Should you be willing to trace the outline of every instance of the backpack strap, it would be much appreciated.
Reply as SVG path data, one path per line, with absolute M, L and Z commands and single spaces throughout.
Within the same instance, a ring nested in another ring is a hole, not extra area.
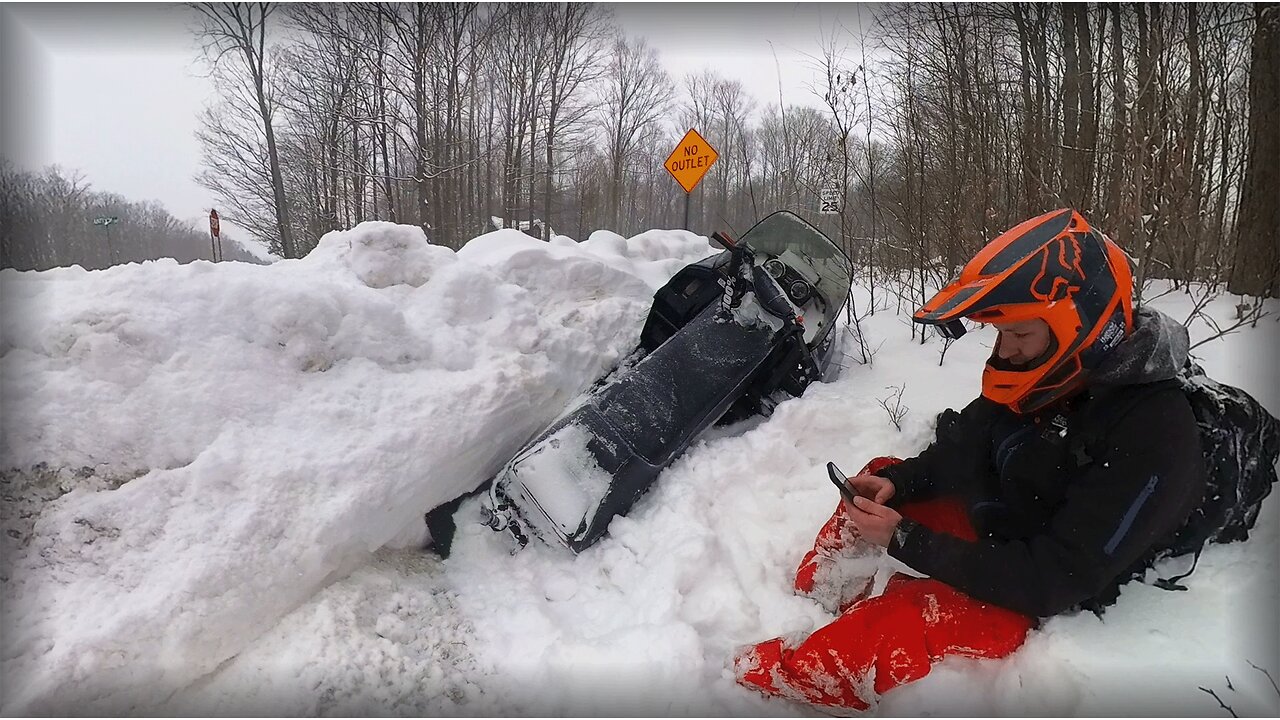
M 1152 585 L 1166 591 L 1185 591 L 1189 589 L 1179 582 L 1190 576 L 1195 570 L 1200 556 L 1203 549 L 1203 542 L 1195 549 L 1191 568 L 1187 571 L 1179 575 L 1168 578 L 1158 578 Z
M 1180 385 L 1175 378 L 1150 383 L 1112 388 L 1094 394 L 1078 413 L 1071 417 L 1068 425 L 1067 442 L 1068 459 L 1076 470 L 1086 467 L 1105 453 L 1107 440 L 1114 426 L 1138 404 L 1155 393 Z

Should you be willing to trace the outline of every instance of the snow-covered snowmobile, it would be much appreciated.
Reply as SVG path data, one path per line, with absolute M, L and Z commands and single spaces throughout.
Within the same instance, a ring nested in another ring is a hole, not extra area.
M 682 269 L 657 292 L 641 336 L 637 362 L 623 367 L 590 391 L 514 457 L 495 478 L 483 508 L 486 523 L 496 531 L 509 531 L 523 548 L 530 534 L 579 552 L 598 541 L 614 516 L 626 513 L 672 461 L 710 424 L 770 413 L 783 393 L 798 397 L 812 381 L 832 378 L 840 366 L 832 361 L 840 334 L 833 331 L 850 290 L 851 264 L 842 251 L 817 229 L 793 213 L 777 212 L 756 223 L 738 242 L 718 232 L 713 236 L 726 250 Z

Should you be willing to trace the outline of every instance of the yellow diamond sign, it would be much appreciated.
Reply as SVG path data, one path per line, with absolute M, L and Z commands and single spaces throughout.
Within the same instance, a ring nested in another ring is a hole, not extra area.
M 694 189 L 717 159 L 718 153 L 696 130 L 691 127 L 664 163 L 667 170 L 684 189 L 688 194 Z

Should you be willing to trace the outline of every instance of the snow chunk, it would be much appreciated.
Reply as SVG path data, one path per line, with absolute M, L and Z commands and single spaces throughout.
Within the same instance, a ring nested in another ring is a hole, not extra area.
M 369 287 L 379 289 L 398 285 L 421 286 L 427 282 L 436 267 L 454 261 L 454 254 L 449 249 L 430 245 L 421 227 L 382 222 L 365 222 L 348 231 L 334 231 L 324 235 L 317 246 L 302 262 L 315 265 L 333 264 L 347 270 Z

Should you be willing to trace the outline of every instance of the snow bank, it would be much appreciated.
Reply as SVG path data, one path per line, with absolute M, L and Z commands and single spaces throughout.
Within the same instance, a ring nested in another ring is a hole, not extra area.
M 949 349 L 944 366 L 937 366 L 941 342 L 913 343 L 899 317 L 885 310 L 863 323 L 877 353 L 873 367 L 852 365 L 836 383 L 811 386 L 802 398 L 783 402 L 767 422 L 756 420 L 712 432 L 675 463 L 627 517 L 615 519 L 605 540 L 577 557 L 536 545 L 511 558 L 503 539 L 465 520 L 475 507 L 462 507 L 459 537 L 446 567 L 458 610 L 474 627 L 473 653 L 489 668 L 480 683 L 488 692 L 461 711 L 498 715 L 715 715 L 816 714 L 812 709 L 780 700 L 766 700 L 735 685 L 729 663 L 738 647 L 780 635 L 810 632 L 834 619 L 815 603 L 790 593 L 795 566 L 838 500 L 824 473 L 828 459 L 851 472 L 878 454 L 912 455 L 931 440 L 933 418 L 945 407 L 961 407 L 980 392 L 980 371 L 995 338 L 993 329 L 978 329 Z M 948 659 L 923 680 L 886 695 L 877 713 L 893 716 L 1046 715 L 1216 715 L 1218 702 L 1198 687 L 1214 689 L 1241 714 L 1268 714 L 1280 709 L 1280 697 L 1253 663 L 1278 676 L 1280 632 L 1273 609 L 1280 600 L 1275 548 L 1280 506 L 1272 497 L 1250 543 L 1208 548 L 1182 594 L 1132 582 L 1102 620 L 1089 613 L 1051 618 L 1012 659 L 1001 662 Z M 1211 375 L 1247 388 L 1279 413 L 1274 376 L 1255 374 L 1267 343 L 1280 341 L 1280 324 L 1265 325 L 1198 349 Z M 879 401 L 903 386 L 908 415 L 898 433 Z M 1166 577 L 1186 569 L 1188 557 L 1163 564 L 1151 577 Z M 1181 319 L 1189 312 L 1172 295 L 1157 304 Z M 906 567 L 885 556 L 877 582 Z M 1208 336 L 1206 327 L 1195 325 L 1192 340 Z M 1220 323 L 1226 302 L 1211 307 Z
M 361 571 L 359 587 L 413 588 L 405 607 L 393 606 L 375 589 L 369 599 L 355 597 L 357 574 L 324 590 L 199 687 L 180 693 L 170 712 L 401 715 L 818 715 L 812 708 L 759 696 L 734 684 L 728 666 L 736 648 L 781 634 L 806 633 L 832 620 L 817 604 L 790 594 L 791 573 L 837 499 L 824 474 L 827 459 L 851 471 L 877 453 L 912 454 L 929 441 L 933 416 L 943 408 L 961 406 L 980 391 L 980 368 L 994 341 L 991 329 L 978 329 L 950 348 L 945 365 L 938 367 L 939 342 L 913 343 L 900 317 L 884 309 L 863 323 L 877 356 L 873 367 L 852 365 L 838 383 L 811 386 L 803 398 L 783 402 L 771 418 L 711 430 L 668 470 L 628 517 L 615 520 L 607 537 L 579 557 L 536 544 L 512 557 L 508 540 L 479 526 L 476 503 L 463 504 L 453 558 L 425 573 L 404 573 L 390 559 Z M 927 677 L 884 696 L 875 713 L 893 716 L 1074 715 L 1218 715 L 1218 702 L 1199 688 L 1213 689 L 1242 716 L 1275 714 L 1280 700 L 1258 666 L 1278 674 L 1275 547 L 1280 505 L 1271 498 L 1251 542 L 1207 549 L 1184 594 L 1131 583 L 1101 620 L 1089 613 L 1053 618 L 1033 634 L 1024 648 L 1006 661 L 945 660 Z M 1274 377 L 1250 374 L 1280 334 L 1280 325 L 1264 325 L 1197 349 L 1213 375 L 1248 388 L 1277 411 Z M 901 386 L 908 413 L 898 433 L 878 401 L 892 393 Z M 1171 295 L 1157 304 L 1182 319 L 1190 311 Z M 882 559 L 879 583 L 902 566 Z M 1158 570 L 1163 577 L 1186 568 L 1184 558 Z M 1225 302 L 1209 307 L 1220 323 L 1231 311 Z M 377 624 L 408 629 L 406 637 L 378 632 Z M 419 605 L 426 602 L 439 614 L 428 622 Z M 1206 336 L 1207 326 L 1195 324 L 1192 341 Z
M 329 233 L 307 258 L 270 265 L 152 262 L 89 272 L 76 268 L 37 273 L 0 272 L 11 309 L 0 326 L 0 367 L 6 392 L 2 434 L 7 483 L 21 485 L 23 501 L 6 507 L 8 574 L 3 589 L 5 713 L 125 713 L 157 703 L 231 657 L 328 583 L 346 574 L 384 545 L 418 540 L 422 512 L 480 484 L 580 391 L 635 345 L 652 290 L 664 271 L 713 252 L 703 238 L 675 232 L 667 242 L 684 260 L 653 260 L 650 247 L 661 239 L 628 241 L 599 257 L 588 245 L 546 245 L 512 230 L 489 233 L 458 253 L 429 245 L 418 228 L 367 222 L 350 231 Z
M 817 603 L 790 594 L 791 573 L 838 499 L 824 474 L 828 459 L 852 472 L 876 454 L 913 455 L 930 440 L 935 413 L 974 398 L 994 334 L 980 328 L 952 346 L 939 367 L 940 342 L 913 343 L 906 319 L 882 305 L 862 326 L 876 362 L 848 365 L 840 379 L 780 404 L 773 415 L 706 433 L 600 543 L 578 556 L 536 544 L 513 557 L 509 540 L 478 525 L 478 502 L 463 503 L 453 557 L 444 563 L 405 548 L 424 508 L 481 482 L 636 341 L 650 293 L 683 264 L 713 252 L 704 239 L 679 231 L 653 231 L 628 239 L 601 230 L 580 244 L 560 235 L 547 244 L 509 229 L 479 237 L 456 253 L 427 245 L 413 228 L 369 224 L 329 236 L 309 258 L 270 266 L 150 263 L 94 272 L 0 273 L 9 309 L 0 325 L 6 463 L 4 521 L 9 573 L 1 579 L 3 712 L 141 712 L 182 715 L 818 715 L 809 707 L 761 697 L 734 684 L 728 664 L 736 648 L 781 634 L 808 632 L 832 619 Z M 1272 496 L 1249 543 L 1208 547 L 1182 593 L 1131 583 L 1101 619 L 1087 613 L 1052 618 L 1006 661 L 945 660 L 923 679 L 886 695 L 875 712 L 889 715 L 1224 715 L 1209 688 L 1242 716 L 1280 712 L 1280 697 L 1257 666 L 1280 678 L 1277 561 L 1280 503 Z M 1245 388 L 1280 415 L 1278 305 L 1259 325 L 1192 351 L 1213 377 Z M 899 433 L 880 404 L 897 386 L 909 411 Z M 1175 292 L 1154 303 L 1181 321 L 1190 313 L 1191 298 Z M 1225 297 L 1206 308 L 1219 324 L 1229 324 L 1235 304 Z M 1156 569 L 1161 577 L 1185 570 L 1185 558 Z M 878 583 L 902 566 L 883 559 Z M 1193 343 L 1211 331 L 1196 321 Z

